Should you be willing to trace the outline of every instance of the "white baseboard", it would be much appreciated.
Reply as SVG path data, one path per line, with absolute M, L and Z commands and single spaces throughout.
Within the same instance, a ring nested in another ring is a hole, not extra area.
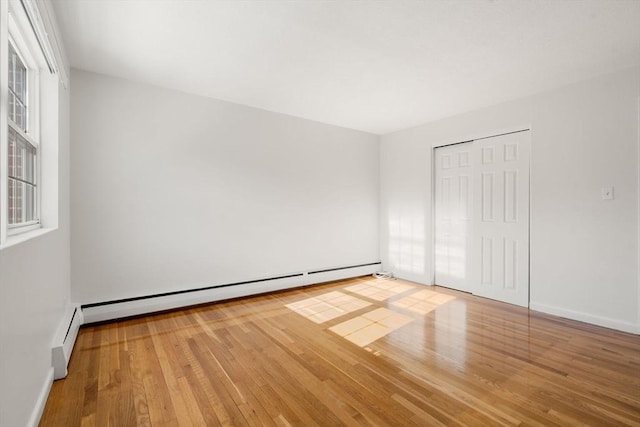
M 39 423 L 45 408 L 46 404 L 53 383 L 54 373 L 53 368 L 50 368 L 47 373 L 46 377 L 33 409 L 31 415 L 27 424 L 27 427 L 37 427 Z
M 97 305 L 89 304 L 82 307 L 84 323 L 92 323 L 110 320 L 200 304 L 294 288 L 319 283 L 356 277 L 371 274 L 380 269 L 380 263 L 366 265 L 306 272 L 282 278 L 268 279 L 230 286 L 214 287 L 209 289 L 189 291 L 171 295 L 146 297 L 143 299 L 108 302 Z
M 530 302 L 530 309 L 537 311 L 591 324 L 634 334 L 640 334 L 640 325 L 614 319 L 566 309 L 539 303 Z

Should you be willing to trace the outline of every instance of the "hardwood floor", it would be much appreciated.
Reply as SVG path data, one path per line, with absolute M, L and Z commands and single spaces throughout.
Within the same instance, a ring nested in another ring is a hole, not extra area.
M 41 426 L 153 426 L 232 425 L 302 426 L 375 425 L 403 426 L 472 425 L 640 425 L 640 337 L 546 315 L 439 287 L 425 287 L 408 282 L 364 277 L 350 280 L 82 328 L 65 379 L 54 383 L 41 422 Z

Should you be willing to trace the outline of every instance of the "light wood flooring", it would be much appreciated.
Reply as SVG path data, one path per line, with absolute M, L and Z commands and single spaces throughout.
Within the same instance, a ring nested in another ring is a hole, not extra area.
M 424 287 L 407 281 L 361 278 L 225 302 L 83 328 L 79 334 L 66 379 L 54 382 L 41 422 L 42 426 L 206 426 L 228 425 L 306 426 L 373 425 L 387 426 L 570 425 L 640 425 L 640 337 L 564 319 L 438 287 Z

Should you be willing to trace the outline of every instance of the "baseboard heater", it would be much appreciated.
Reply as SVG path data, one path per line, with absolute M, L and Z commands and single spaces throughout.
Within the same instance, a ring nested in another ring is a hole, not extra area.
M 362 264 L 316 270 L 266 278 L 258 279 L 162 293 L 84 304 L 81 307 L 85 324 L 110 320 L 211 302 L 287 289 L 330 281 L 351 278 L 371 274 L 380 269 L 381 261 Z
M 52 348 L 52 365 L 54 369 L 54 379 L 60 379 L 67 377 L 67 368 L 71 355 L 80 327 L 83 323 L 83 314 L 80 305 L 70 305 L 66 311 L 55 336 Z

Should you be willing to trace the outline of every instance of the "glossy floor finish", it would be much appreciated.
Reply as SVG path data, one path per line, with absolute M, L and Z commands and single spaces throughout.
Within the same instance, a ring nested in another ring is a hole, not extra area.
M 69 377 L 54 384 L 40 425 L 49 426 L 150 426 L 233 425 L 303 426 L 374 425 L 402 426 L 473 425 L 640 425 L 640 337 L 546 315 L 438 287 L 425 287 L 408 282 L 365 277 L 268 295 L 253 297 L 107 324 L 82 328 L 69 367 Z

